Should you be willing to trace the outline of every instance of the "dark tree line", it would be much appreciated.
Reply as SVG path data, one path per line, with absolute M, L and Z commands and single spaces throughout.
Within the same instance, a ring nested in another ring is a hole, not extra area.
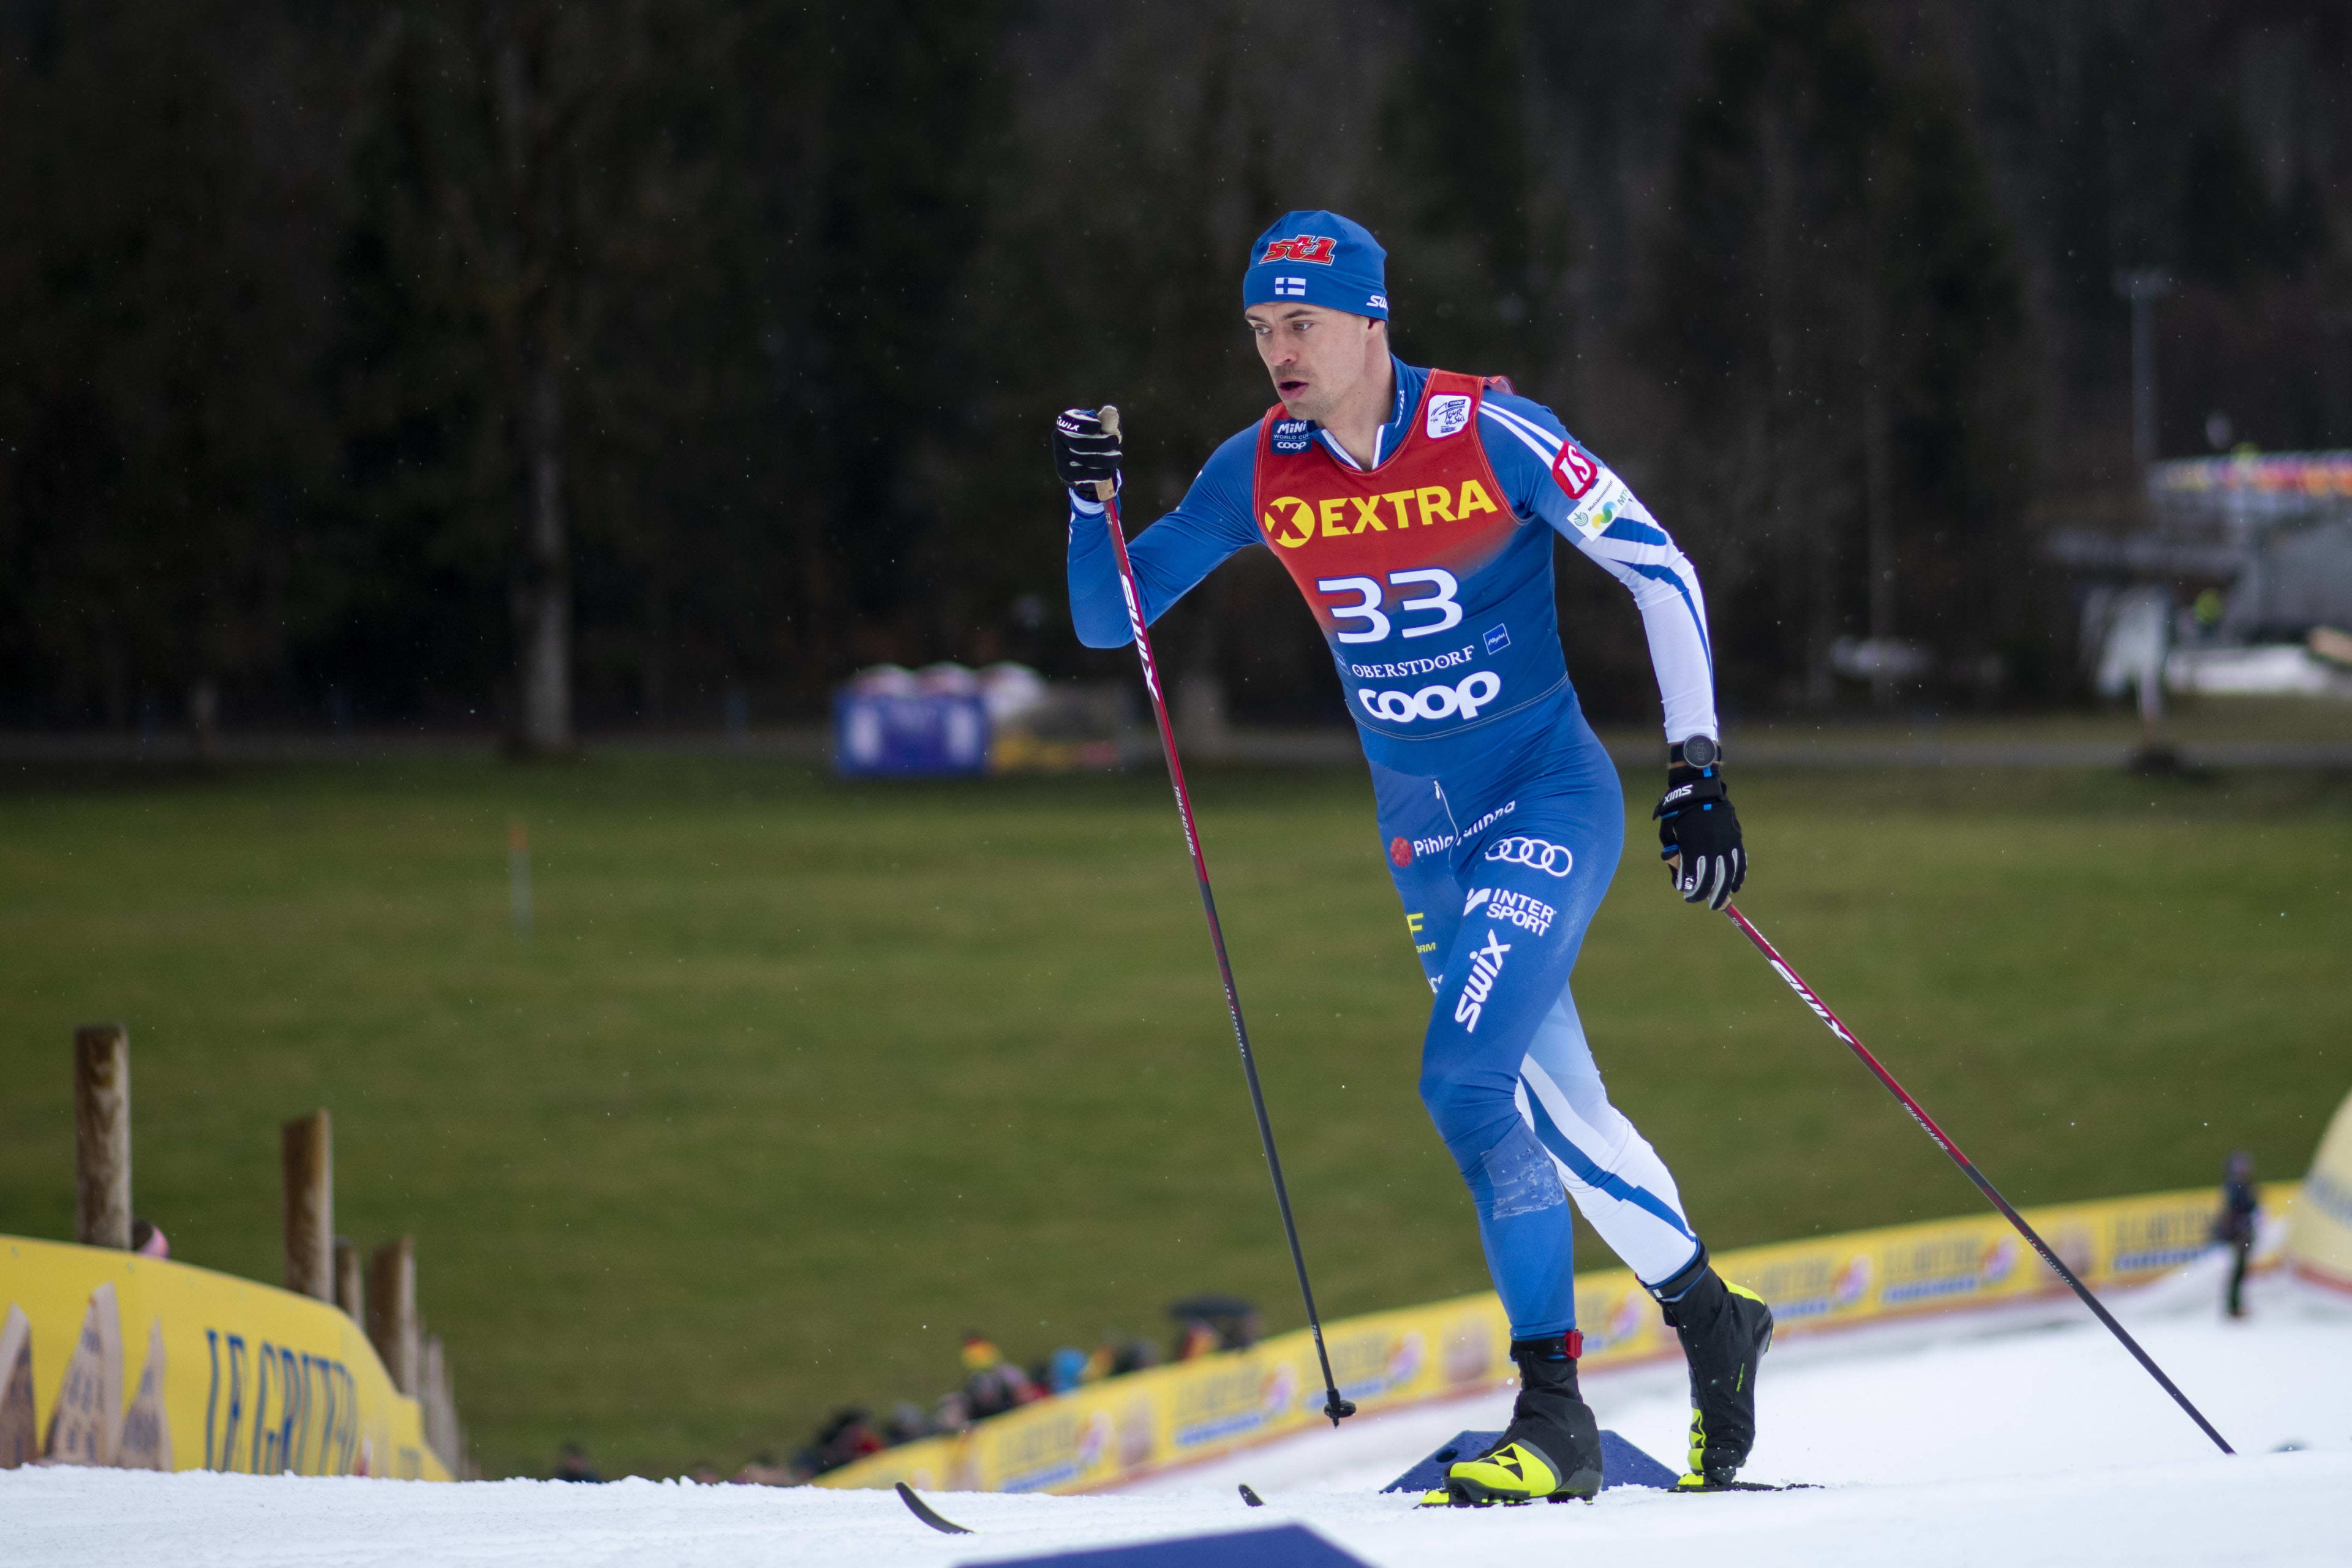
M 1822 704 L 1853 698 L 1827 659 L 1839 637 L 1903 637 L 1933 647 L 1944 694 L 2032 700 L 2064 689 L 2063 583 L 2035 556 L 2046 527 L 2132 516 L 2127 343 L 2116 270 L 2163 266 L 2181 285 L 2161 309 L 2165 449 L 2203 451 L 2209 414 L 2265 447 L 2352 444 L 2352 25 L 2337 6 L 2285 0 L 1790 0 L 1150 4 L 558 0 L 9 0 L 0 20 L 0 721 L 37 727 L 172 721 L 216 702 L 234 722 L 476 721 L 555 748 L 580 721 L 709 723 L 731 691 L 771 718 L 810 712 L 844 672 L 874 660 L 1024 658 L 1066 674 L 1123 668 L 1074 647 L 1061 606 L 1058 507 L 1042 460 L 1044 416 L 1065 401 L 1118 399 L 1129 416 L 1133 510 L 1173 501 L 1209 447 L 1268 401 L 1234 307 L 1246 240 L 1284 207 L 1332 205 L 1371 222 L 1389 246 L 1399 349 L 1415 360 L 1510 374 L 1625 473 L 1701 563 L 1735 704 Z M 1277 571 L 1247 558 L 1173 615 L 1167 658 L 1264 719 L 1337 714 L 1318 643 Z M 1574 664 L 1593 707 L 1633 713 L 1646 702 L 1643 646 L 1612 584 L 1568 562 L 1560 592 Z

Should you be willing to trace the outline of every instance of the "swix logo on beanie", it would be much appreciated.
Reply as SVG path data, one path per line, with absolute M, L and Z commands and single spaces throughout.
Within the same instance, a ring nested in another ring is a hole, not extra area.
M 1258 259 L 1258 264 L 1282 260 L 1328 266 L 1333 264 L 1336 241 L 1332 237 L 1302 235 L 1292 237 L 1272 240 Z

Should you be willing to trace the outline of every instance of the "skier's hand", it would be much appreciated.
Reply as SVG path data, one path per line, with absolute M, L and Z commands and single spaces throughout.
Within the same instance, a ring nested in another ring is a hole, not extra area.
M 1092 504 L 1101 499 L 1096 487 L 1101 480 L 1118 486 L 1122 452 L 1119 437 L 1106 427 L 1095 410 L 1070 407 L 1057 416 L 1052 443 L 1056 476 L 1082 500 Z
M 1706 757 L 1705 766 L 1687 762 L 1681 743 L 1672 748 L 1667 791 L 1652 814 L 1660 822 L 1661 858 L 1667 861 L 1671 881 L 1685 901 L 1718 910 L 1744 885 L 1746 860 L 1739 823 L 1727 794 L 1715 746 L 1709 742 L 1698 748 Z

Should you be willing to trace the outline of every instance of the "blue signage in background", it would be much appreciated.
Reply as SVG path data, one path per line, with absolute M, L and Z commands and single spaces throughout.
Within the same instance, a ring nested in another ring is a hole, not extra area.
M 1024 1564 L 1049 1565 L 1053 1568 L 1366 1568 L 1363 1560 L 1337 1547 L 1304 1526 L 1289 1524 L 1275 1528 L 998 1560 L 1003 1568 L 1018 1568 Z
M 842 690 L 835 698 L 834 762 L 836 773 L 843 776 L 929 776 L 980 774 L 988 772 L 991 726 L 985 701 L 977 694 L 884 694 Z

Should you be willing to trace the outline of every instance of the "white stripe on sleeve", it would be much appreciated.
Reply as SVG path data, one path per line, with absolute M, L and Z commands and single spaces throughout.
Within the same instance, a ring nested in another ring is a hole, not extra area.
M 1615 473 L 1593 458 L 1598 476 L 1582 496 L 1570 503 L 1564 489 L 1557 491 L 1566 511 L 1552 521 L 1555 530 L 1627 587 L 1641 612 L 1663 705 L 1665 738 L 1672 744 L 1701 733 L 1719 738 L 1704 595 L 1696 573 L 1672 539 Z M 1548 471 L 1558 458 L 1562 440 L 1522 416 L 1486 400 L 1481 410 L 1542 460 Z

